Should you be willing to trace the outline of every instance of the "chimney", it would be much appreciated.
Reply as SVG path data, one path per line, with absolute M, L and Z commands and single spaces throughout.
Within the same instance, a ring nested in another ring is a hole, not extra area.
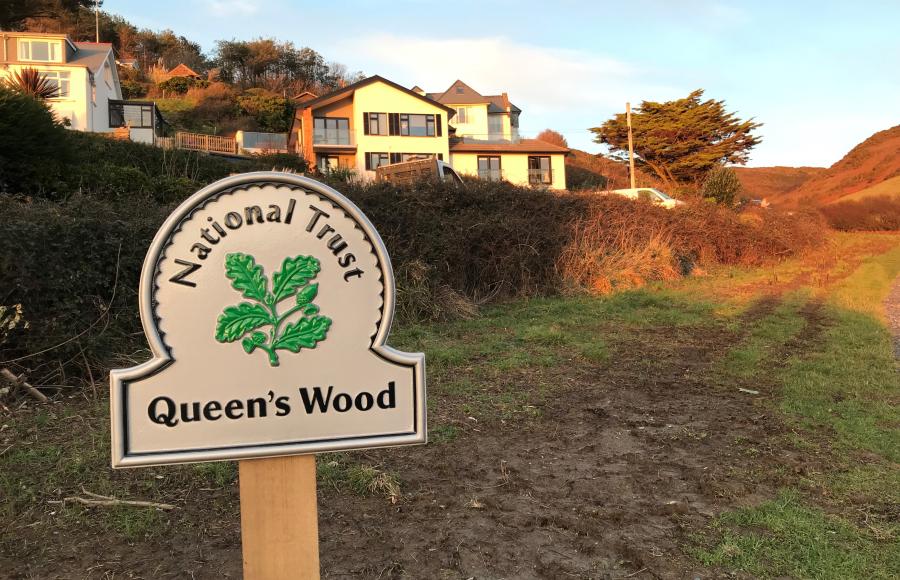
M 501 94 L 503 106 L 506 111 L 510 113 L 511 109 L 510 104 L 507 92 L 502 92 Z

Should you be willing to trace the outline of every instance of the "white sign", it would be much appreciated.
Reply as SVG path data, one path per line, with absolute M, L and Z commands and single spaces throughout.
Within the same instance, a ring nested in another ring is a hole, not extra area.
M 145 259 L 140 284 L 140 315 L 153 357 L 141 366 L 111 371 L 112 465 L 120 467 L 275 456 L 426 442 L 426 415 L 424 355 L 402 353 L 385 345 L 394 311 L 395 289 L 391 263 L 380 237 L 363 213 L 339 192 L 309 178 L 286 173 L 262 172 L 232 176 L 202 189 L 179 206 L 160 228 Z

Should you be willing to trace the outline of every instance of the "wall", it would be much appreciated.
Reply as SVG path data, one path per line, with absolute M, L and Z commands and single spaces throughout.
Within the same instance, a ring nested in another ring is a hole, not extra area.
M 457 129 L 456 136 L 470 136 L 474 139 L 487 140 L 489 131 L 488 124 L 487 104 L 481 104 L 467 105 L 453 104 L 453 108 L 468 107 L 468 117 L 466 123 L 459 123 L 455 117 L 451 124 Z
M 442 154 L 444 160 L 449 160 L 448 114 L 446 110 L 389 86 L 380 82 L 376 82 L 357 89 L 354 94 L 353 125 L 361 130 L 354 131 L 357 145 L 356 166 L 358 172 L 363 178 L 374 179 L 375 171 L 365 171 L 365 154 L 369 152 Z M 384 136 L 363 135 L 363 112 L 439 114 L 441 118 L 441 137 Z
M 529 153 L 499 153 L 502 177 L 513 184 L 525 186 L 529 186 L 528 160 Z M 478 176 L 477 157 L 485 155 L 498 155 L 486 153 L 454 153 L 451 160 L 451 164 L 458 173 L 474 176 Z M 560 190 L 565 189 L 565 166 L 563 154 L 550 154 L 552 175 L 553 182 L 551 188 Z M 549 156 L 542 154 L 534 154 L 541 156 Z
M 87 69 L 80 67 L 71 67 L 41 63 L 35 63 L 26 65 L 10 64 L 7 70 L 0 69 L 0 78 L 5 78 L 25 68 L 35 68 L 41 72 L 48 71 L 70 72 L 69 97 L 52 99 L 47 101 L 56 115 L 61 119 L 68 118 L 71 123 L 70 129 L 85 131 L 92 131 L 92 113 L 88 108 L 90 101 L 90 86 L 88 79 Z

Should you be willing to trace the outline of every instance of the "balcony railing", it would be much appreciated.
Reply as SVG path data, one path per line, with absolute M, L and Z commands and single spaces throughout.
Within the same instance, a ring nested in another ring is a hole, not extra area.
M 313 145 L 340 146 L 350 147 L 355 146 L 355 141 L 353 133 L 349 130 L 329 129 L 324 130 L 316 130 L 313 135 Z
M 501 181 L 504 177 L 503 171 L 499 169 L 478 169 L 478 177 L 483 180 L 490 181 Z
M 534 185 L 551 185 L 553 182 L 553 169 L 529 169 L 528 174 L 529 184 Z

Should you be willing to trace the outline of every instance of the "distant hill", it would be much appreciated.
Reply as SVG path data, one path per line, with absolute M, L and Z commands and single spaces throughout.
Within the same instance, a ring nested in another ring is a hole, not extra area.
M 900 125 L 892 128 L 876 133 L 855 147 L 842 159 L 827 169 L 818 173 L 794 189 L 774 198 L 773 202 L 779 205 L 795 206 L 806 205 L 823 205 L 835 202 L 853 194 L 879 185 L 900 175 Z
M 838 201 L 856 201 L 872 197 L 883 197 L 900 198 L 900 175 L 899 175 L 878 184 L 842 197 Z
M 811 167 L 791 167 L 778 166 L 774 167 L 761 167 L 755 168 L 733 167 L 743 187 L 743 195 L 752 199 L 759 199 L 766 198 L 770 200 L 775 200 L 787 193 L 798 188 L 808 181 L 826 170 L 825 168 Z
M 566 158 L 567 188 L 572 189 L 600 188 L 607 189 L 621 189 L 630 187 L 627 163 L 601 155 L 596 155 L 572 148 Z M 640 187 L 645 186 L 658 187 L 658 180 L 652 176 L 636 169 L 636 185 Z

